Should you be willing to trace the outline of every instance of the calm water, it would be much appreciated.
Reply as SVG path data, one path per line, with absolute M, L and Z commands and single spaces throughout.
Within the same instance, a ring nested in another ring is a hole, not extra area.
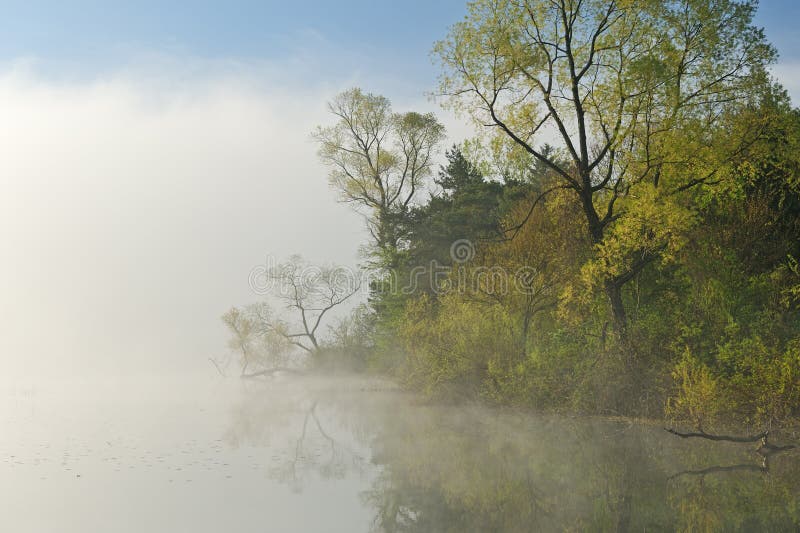
M 657 428 L 606 421 L 534 416 L 495 410 L 426 405 L 396 391 L 385 382 L 340 378 L 325 380 L 278 378 L 265 382 L 243 382 L 233 379 L 202 383 L 186 381 L 138 381 L 17 384 L 0 387 L 0 531 L 29 532 L 227 532 L 487 531 L 661 531 L 686 530 L 797 531 L 800 526 L 800 454 L 793 450 L 772 457 L 766 465 L 749 446 L 680 440 Z

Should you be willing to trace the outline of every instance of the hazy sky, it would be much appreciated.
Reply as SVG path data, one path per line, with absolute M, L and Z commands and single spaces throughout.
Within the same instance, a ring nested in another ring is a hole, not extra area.
M 365 239 L 361 220 L 333 199 L 309 135 L 315 125 L 328 120 L 323 103 L 335 93 L 354 84 L 391 97 L 397 109 L 437 110 L 424 94 L 435 88 L 436 70 L 427 58 L 431 46 L 463 12 L 462 0 L 383 2 L 360 0 L 331 2 L 131 2 L 124 6 L 108 2 L 4 2 L 0 24 L 0 356 L 5 375 L 149 373 L 212 370 L 206 357 L 224 352 L 224 331 L 217 317 L 230 306 L 254 300 L 247 286 L 248 272 L 269 254 L 284 256 L 298 252 L 313 260 L 356 264 L 358 246 Z M 764 1 L 757 19 L 782 54 L 775 71 L 797 100 L 800 95 L 800 43 L 791 23 L 800 16 L 800 2 Z M 470 131 L 451 116 L 442 115 L 455 141 Z

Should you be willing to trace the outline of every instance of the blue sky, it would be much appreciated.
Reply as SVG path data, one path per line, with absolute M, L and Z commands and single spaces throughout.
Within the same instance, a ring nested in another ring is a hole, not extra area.
M 108 70 L 142 55 L 155 53 L 218 60 L 275 61 L 298 55 L 321 76 L 347 75 L 347 71 L 369 72 L 403 81 L 409 90 L 419 84 L 419 92 L 430 90 L 435 81 L 436 72 L 428 57 L 432 42 L 445 35 L 448 26 L 464 15 L 464 0 L 436 0 L 374 1 L 362 0 L 318 1 L 182 1 L 164 2 L 145 0 L 137 2 L 119 3 L 98 1 L 48 2 L 38 1 L 6 3 L 0 19 L 0 60 L 33 58 L 50 71 L 71 74 L 91 74 Z M 757 23 L 765 27 L 769 38 L 779 49 L 783 65 L 800 61 L 800 34 L 794 31 L 791 22 L 800 19 L 800 3 L 793 0 L 765 0 L 760 7 Z
M 302 56 L 311 67 L 321 69 L 321 75 L 347 74 L 341 71 L 357 69 L 430 84 L 435 76 L 428 55 L 432 42 L 445 34 L 447 27 L 463 14 L 462 0 L 449 0 L 430 3 L 420 0 L 397 2 L 374 2 L 367 0 L 286 2 L 282 1 L 196 2 L 161 2 L 146 0 L 141 2 L 121 4 L 94 1 L 72 2 L 26 2 L 7 7 L 0 19 L 0 60 L 13 60 L 21 57 L 34 58 L 54 71 L 89 73 L 109 69 L 143 54 L 157 53 L 213 60 L 280 61 L 292 56 Z

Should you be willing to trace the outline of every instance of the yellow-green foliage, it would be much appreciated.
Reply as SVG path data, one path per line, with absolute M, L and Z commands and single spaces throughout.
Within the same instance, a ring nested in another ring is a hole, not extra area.
M 677 254 L 686 242 L 686 231 L 693 223 L 695 217 L 691 211 L 674 200 L 676 198 L 646 182 L 638 185 L 635 191 L 621 201 L 621 208 L 630 214 L 613 225 L 602 243 L 598 245 L 595 258 L 584 266 L 582 277 L 585 284 L 589 286 L 602 280 L 619 276 L 631 270 L 632 264 L 644 255 L 656 254 L 662 264 L 674 262 Z
M 713 369 L 687 352 L 674 367 L 672 374 L 676 389 L 667 406 L 667 415 L 688 422 L 701 429 L 712 425 L 722 419 L 763 427 L 786 421 L 789 416 L 796 415 L 800 404 L 800 340 L 791 341 L 782 353 L 774 347 L 769 347 L 758 337 L 729 342 L 720 348 L 717 354 L 717 368 Z
M 784 270 L 783 274 L 790 279 L 787 287 L 781 292 L 781 300 L 784 306 L 791 308 L 796 307 L 800 304 L 800 263 L 795 257 L 789 256 L 787 264 Z
M 779 348 L 766 345 L 759 336 L 738 341 L 732 341 L 721 347 L 718 356 L 721 365 L 727 372 L 725 379 L 728 395 L 735 403 L 742 419 L 762 424 L 769 424 L 786 419 L 798 407 L 800 398 L 800 345 L 797 340 L 790 343 L 782 354 Z
M 669 399 L 666 409 L 667 415 L 675 419 L 688 422 L 699 429 L 707 428 L 712 426 L 725 409 L 724 398 L 720 380 L 713 375 L 709 368 L 695 358 L 687 351 L 674 367 L 672 374 L 676 389 L 675 394 Z
M 508 358 L 515 353 L 514 324 L 508 313 L 500 306 L 473 302 L 463 299 L 457 292 L 442 298 L 436 305 L 424 296 L 410 303 L 401 324 L 399 333 L 408 355 L 403 372 L 406 383 L 429 394 L 446 395 L 465 393 L 475 394 L 486 390 L 494 372 L 509 363 Z

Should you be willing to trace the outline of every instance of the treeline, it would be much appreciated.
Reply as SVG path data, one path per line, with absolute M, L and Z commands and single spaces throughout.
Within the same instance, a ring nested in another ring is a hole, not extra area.
M 368 304 L 335 328 L 337 339 L 308 351 L 349 357 L 355 366 L 392 373 L 409 388 L 449 399 L 471 398 L 558 411 L 671 417 L 705 429 L 727 421 L 763 426 L 785 423 L 800 412 L 800 114 L 766 70 L 777 54 L 752 22 L 755 2 L 695 0 L 672 2 L 571 2 L 480 0 L 469 3 L 467 15 L 433 51 L 442 68 L 441 89 L 445 104 L 473 118 L 479 127 L 477 139 L 447 151 L 447 162 L 436 172 L 435 157 L 444 140 L 444 129 L 433 114 L 393 113 L 388 99 L 353 89 L 331 101 L 332 124 L 317 130 L 321 159 L 330 166 L 330 182 L 341 198 L 365 216 L 372 240 L 364 247 L 370 270 L 379 274 L 370 283 Z M 309 331 L 272 328 L 284 341 L 296 341 Z M 342 289 L 325 301 L 333 305 L 348 290 Z

